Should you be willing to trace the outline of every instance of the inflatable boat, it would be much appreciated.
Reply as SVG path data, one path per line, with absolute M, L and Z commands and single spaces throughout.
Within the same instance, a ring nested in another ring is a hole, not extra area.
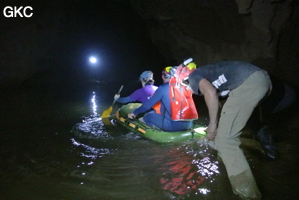
M 184 131 L 172 132 L 168 132 L 158 129 L 153 128 L 147 125 L 143 122 L 141 120 L 128 118 L 127 115 L 132 112 L 136 109 L 141 106 L 141 103 L 131 103 L 123 106 L 116 112 L 115 116 L 118 123 L 130 130 L 148 139 L 161 143 L 166 143 L 179 141 L 183 141 L 195 138 L 201 138 L 203 139 L 206 134 L 205 129 L 207 127 L 204 127 L 196 124 L 195 123 L 193 128 L 189 130 Z

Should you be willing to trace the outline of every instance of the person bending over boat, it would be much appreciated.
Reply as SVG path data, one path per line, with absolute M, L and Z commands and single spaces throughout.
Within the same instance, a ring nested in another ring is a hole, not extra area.
M 152 97 L 144 103 L 132 113 L 129 113 L 128 116 L 131 119 L 135 118 L 138 115 L 144 113 L 148 111 L 155 105 L 160 102 L 160 115 L 154 110 L 149 112 L 144 115 L 143 120 L 147 125 L 152 127 L 161 129 L 162 130 L 171 132 L 187 130 L 193 128 L 193 121 L 176 121 L 172 120 L 170 108 L 171 107 L 170 102 L 170 94 L 169 89 L 170 87 L 169 82 L 171 78 L 170 71 L 171 67 L 166 67 L 162 73 L 162 78 L 164 83 L 160 86 L 158 88 Z
M 121 99 L 119 94 L 115 94 L 114 99 L 118 102 L 123 104 L 138 101 L 142 103 L 143 103 L 149 99 L 155 92 L 158 88 L 158 87 L 154 85 L 153 72 L 149 71 L 145 71 L 140 75 L 139 80 L 141 81 L 142 87 L 143 88 L 138 89 L 132 93 L 132 94 L 126 97 L 121 97 Z
M 215 140 L 215 144 L 219 157 L 223 160 L 234 193 L 245 199 L 261 199 L 261 194 L 258 188 L 249 165 L 240 146 L 241 142 L 240 137 L 242 130 L 256 107 L 271 91 L 272 85 L 269 75 L 266 71 L 256 66 L 249 63 L 237 61 L 222 61 L 200 67 L 191 73 L 186 81 L 187 88 L 197 95 L 203 95 L 208 109 L 210 122 L 206 130 L 210 140 Z M 228 93 L 228 97 L 221 110 L 219 108 L 219 98 L 217 92 Z M 220 117 L 218 121 L 218 113 L 220 113 Z

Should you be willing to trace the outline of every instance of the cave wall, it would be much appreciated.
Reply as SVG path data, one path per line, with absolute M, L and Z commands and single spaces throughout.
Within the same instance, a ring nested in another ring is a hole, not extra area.
M 283 78 L 298 85 L 299 80 L 296 76 L 299 72 L 299 1 L 290 0 L 160 0 L 128 0 L 147 25 L 149 34 L 162 55 L 166 58 L 169 65 L 174 65 L 189 57 L 193 57 L 198 65 L 205 64 L 224 59 L 231 59 L 242 60 L 254 63 Z M 67 59 L 66 54 L 70 49 L 63 49 L 75 39 L 70 37 L 71 33 L 82 34 L 82 30 L 86 30 L 87 26 L 81 21 L 80 9 L 71 1 L 64 1 L 54 0 L 46 4 L 41 1 L 28 0 L 26 5 L 23 0 L 0 1 L 1 9 L 8 5 L 22 6 L 27 5 L 34 5 L 34 14 L 32 18 L 10 18 L 0 17 L 0 90 L 11 85 L 17 85 L 30 77 L 37 72 L 52 67 L 63 67 L 61 59 Z M 79 43 L 85 43 L 85 41 L 75 41 Z
M 247 61 L 258 65 L 280 77 L 296 82 L 297 78 L 293 77 L 286 77 L 298 70 L 298 48 L 295 47 L 298 45 L 298 28 L 296 28 L 298 24 L 298 4 L 290 0 L 191 0 L 178 0 L 174 1 L 162 0 L 140 1 L 142 0 L 131 0 L 132 5 L 142 18 L 147 22 L 149 32 L 153 41 L 170 63 L 176 64 L 189 57 L 193 57 L 197 64 L 201 65 L 225 59 L 231 59 Z
M 63 39 L 61 31 L 63 26 L 62 20 L 63 16 L 63 12 L 59 1 L 54 1 L 50 4 L 45 4 L 42 2 L 34 2 L 33 11 L 33 16 L 30 18 L 21 17 L 11 18 L 0 17 L 0 28 L 1 32 L 0 37 L 0 89 L 2 90 L 18 84 L 27 79 L 35 73 L 55 65 L 55 62 L 59 62 L 57 59 L 58 50 L 63 44 Z M 1 9 L 8 5 L 12 5 L 18 7 L 26 5 L 32 5 L 32 2 L 25 2 L 16 0 L 12 0 L 9 2 L 1 2 Z

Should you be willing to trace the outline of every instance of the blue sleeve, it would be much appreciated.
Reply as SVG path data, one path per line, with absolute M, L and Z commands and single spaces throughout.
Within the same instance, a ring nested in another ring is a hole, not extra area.
M 125 103 L 134 102 L 134 100 L 130 98 L 130 96 L 126 97 L 119 98 L 116 100 L 117 102 L 125 104 Z
M 165 93 L 163 88 L 161 87 L 159 87 L 155 92 L 153 96 L 145 102 L 138 108 L 139 109 L 134 110 L 133 114 L 136 115 L 138 115 L 147 111 L 152 108 L 155 104 L 162 100 L 163 94 Z

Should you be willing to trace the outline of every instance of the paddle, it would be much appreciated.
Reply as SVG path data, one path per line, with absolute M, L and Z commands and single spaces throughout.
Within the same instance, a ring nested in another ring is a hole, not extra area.
M 107 109 L 103 111 L 102 115 L 102 119 L 105 118 L 109 117 L 112 111 L 114 103 L 116 102 L 116 100 L 115 98 L 111 106 Z M 121 94 L 120 93 L 123 87 L 123 85 L 122 85 L 119 90 L 117 94 Z

